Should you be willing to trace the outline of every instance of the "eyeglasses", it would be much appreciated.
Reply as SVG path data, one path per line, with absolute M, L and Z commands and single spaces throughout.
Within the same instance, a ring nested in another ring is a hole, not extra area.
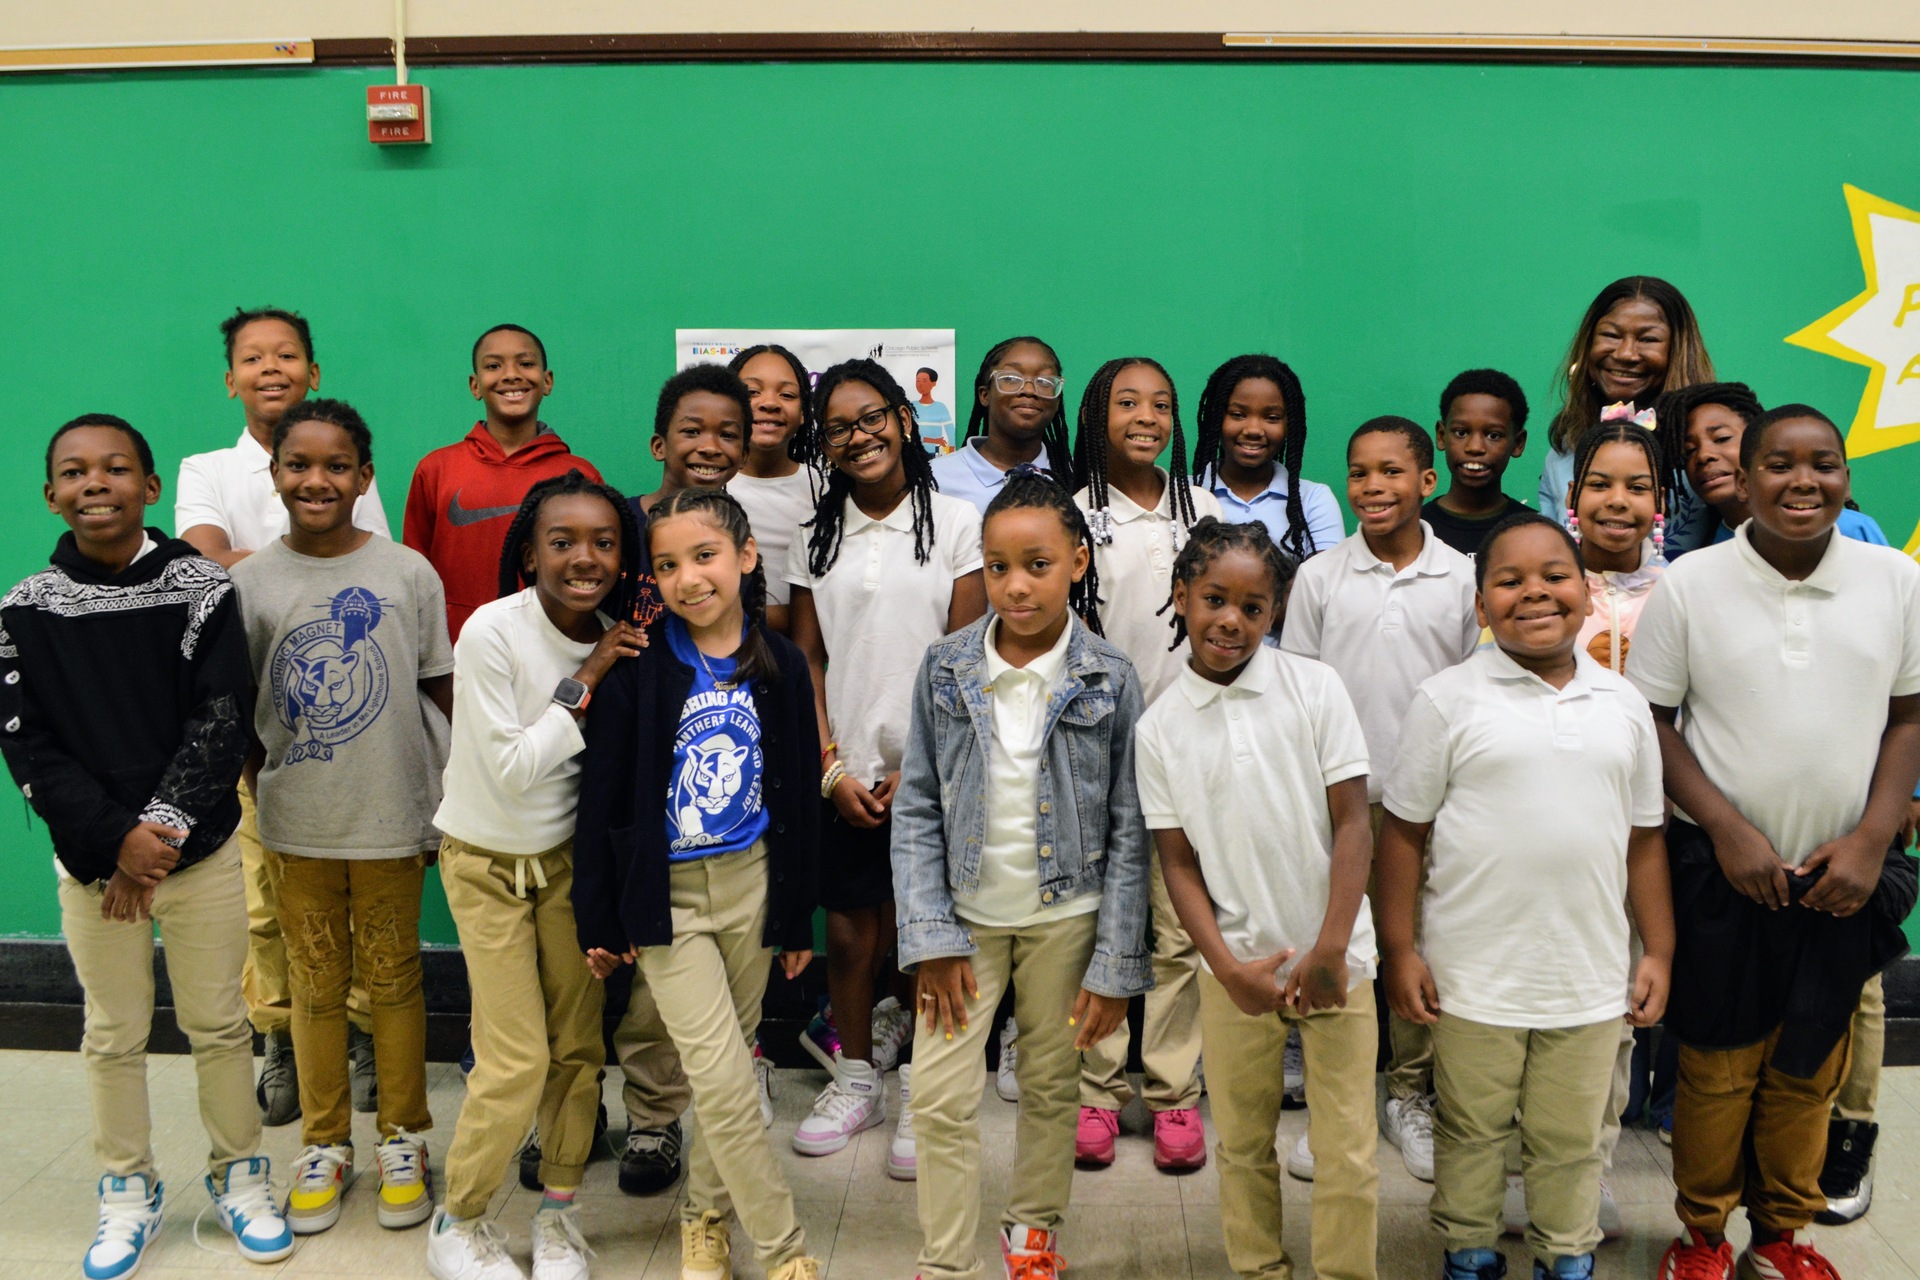
M 871 410 L 854 421 L 826 424 L 823 433 L 826 443 L 837 448 L 845 445 L 851 441 L 856 428 L 870 437 L 879 437 L 891 415 L 889 407 L 882 406 Z
M 993 386 L 1003 395 L 1015 395 L 1031 385 L 1035 394 L 1044 399 L 1058 399 L 1064 388 L 1064 380 L 1057 377 L 1041 376 L 1030 378 L 1016 372 L 1002 371 L 992 375 L 991 380 Z

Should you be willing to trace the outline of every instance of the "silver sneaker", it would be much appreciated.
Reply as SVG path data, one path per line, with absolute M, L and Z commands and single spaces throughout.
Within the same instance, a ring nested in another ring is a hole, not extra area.
M 285 1125 L 301 1118 L 296 1060 L 290 1031 L 268 1032 L 265 1037 L 265 1052 L 255 1097 L 262 1111 L 262 1124 L 272 1127 Z

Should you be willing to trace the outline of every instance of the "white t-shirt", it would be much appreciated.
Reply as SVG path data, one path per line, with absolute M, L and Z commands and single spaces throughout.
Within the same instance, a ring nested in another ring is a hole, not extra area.
M 223 530 L 233 550 L 256 551 L 289 532 L 289 515 L 269 473 L 271 455 L 244 428 L 236 445 L 183 458 L 175 492 L 175 535 L 202 524 Z M 389 526 L 374 480 L 354 506 L 353 526 L 390 538 Z
M 1587 1025 L 1624 1015 L 1630 977 L 1626 858 L 1630 827 L 1659 827 L 1664 819 L 1660 753 L 1647 701 L 1624 679 L 1577 652 L 1575 675 L 1558 691 L 1495 647 L 1423 682 L 1408 711 L 1395 766 L 1387 781 L 1385 805 L 1405 821 L 1433 824 L 1422 949 L 1445 1011 L 1491 1025 L 1547 1029 Z
M 560 680 L 572 677 L 594 648 L 569 639 L 552 624 L 532 586 L 515 594 L 481 605 L 470 617 L 454 647 L 454 713 L 443 799 L 433 822 L 440 831 L 480 848 L 503 854 L 534 855 L 554 848 L 573 834 L 584 739 L 576 717 L 551 699 Z
M 1106 638 L 1122 649 L 1133 663 L 1141 681 L 1144 698 L 1149 705 L 1176 681 L 1187 660 L 1188 645 L 1170 648 L 1173 638 L 1170 599 L 1173 563 L 1186 539 L 1186 529 L 1171 513 L 1172 486 L 1166 472 L 1161 469 L 1162 493 L 1156 508 L 1145 510 L 1119 490 L 1108 488 L 1112 543 L 1095 545 L 1094 554 L 1102 602 L 1099 615 Z M 1221 516 L 1220 504 L 1211 492 L 1197 485 L 1190 487 L 1195 519 Z M 1074 500 L 1090 517 L 1093 512 L 1089 488 L 1080 490 Z
M 1363 534 L 1355 533 L 1330 550 L 1301 563 L 1289 597 L 1280 648 L 1325 662 L 1340 673 L 1362 723 L 1370 759 L 1369 800 L 1378 803 L 1396 756 L 1403 717 L 1416 689 L 1425 679 L 1472 656 L 1481 631 L 1475 612 L 1473 561 L 1445 544 L 1422 522 L 1423 546 L 1415 560 L 1399 572 L 1372 552 Z
M 840 760 L 854 777 L 870 787 L 900 768 L 910 727 L 913 688 L 926 647 L 946 634 L 954 580 L 981 568 L 981 519 L 972 505 L 936 492 L 932 494 L 933 544 L 926 564 L 915 560 L 912 495 L 906 494 L 884 519 L 872 520 L 847 498 L 838 558 L 823 576 L 812 576 L 804 552 L 790 556 L 786 572 L 790 585 L 810 589 L 828 656 L 826 691 L 830 727 Z
M 1195 848 L 1224 942 L 1235 958 L 1251 962 L 1292 946 L 1298 954 L 1278 971 L 1283 978 L 1317 941 L 1328 905 L 1333 831 L 1326 788 L 1367 773 L 1366 745 L 1360 724 L 1337 673 L 1323 664 L 1263 645 L 1232 684 L 1222 687 L 1185 668 L 1171 690 L 1147 709 L 1136 731 L 1137 776 L 1146 825 L 1151 829 L 1181 828 Z M 1369 908 L 1363 898 L 1354 923 L 1347 954 L 1350 989 L 1374 977 L 1376 949 Z
M 1693 551 L 1667 568 L 1636 626 L 1627 675 L 1654 705 L 1680 707 L 1683 735 L 1710 781 L 1771 841 L 1780 857 L 1796 867 L 1819 845 L 1852 831 L 1863 815 L 1891 697 L 1920 693 L 1920 566 L 1900 551 L 1834 535 L 1815 573 L 1799 583 L 1784 578 L 1751 547 L 1749 521 L 1729 541 Z
M 746 512 L 764 565 L 769 605 L 788 606 L 791 588 L 786 575 L 790 549 L 797 544 L 804 555 L 809 530 L 800 527 L 813 518 L 815 507 L 811 469 L 802 465 L 793 475 L 770 479 L 737 474 L 726 487 Z

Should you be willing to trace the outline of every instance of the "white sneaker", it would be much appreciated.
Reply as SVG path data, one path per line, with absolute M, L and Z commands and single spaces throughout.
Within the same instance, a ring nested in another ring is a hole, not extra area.
M 505 1233 L 490 1218 L 473 1218 L 450 1223 L 443 1207 L 434 1213 L 427 1244 L 427 1270 L 437 1280 L 526 1280 L 525 1273 L 507 1253 Z
M 882 1073 L 893 1070 L 898 1066 L 902 1049 L 912 1040 L 914 1028 L 912 1013 L 901 1007 L 894 997 L 889 996 L 875 1006 L 872 1013 L 871 1034 L 873 1060 Z
M 532 1280 L 589 1280 L 587 1258 L 591 1253 L 580 1231 L 575 1210 L 569 1207 L 560 1209 L 541 1209 L 534 1214 L 532 1226 Z
M 349 1144 L 330 1146 L 310 1145 L 303 1149 L 296 1161 L 286 1213 L 291 1228 L 296 1235 L 314 1234 L 332 1227 L 339 1219 L 344 1194 L 353 1173 L 353 1149 Z
M 401 1129 L 380 1143 L 375 1150 L 381 1177 L 377 1208 L 377 1219 L 382 1228 L 401 1229 L 416 1226 L 433 1216 L 434 1205 L 427 1147 L 424 1138 Z
M 162 1220 L 163 1186 L 147 1175 L 135 1174 L 124 1177 L 103 1176 L 99 1183 L 99 1222 L 97 1233 L 84 1258 L 83 1273 L 90 1280 L 123 1280 L 137 1272 L 147 1247 L 156 1239 Z
M 913 1116 L 910 1087 L 911 1063 L 899 1067 L 899 1112 L 897 1124 L 888 1155 L 887 1170 L 889 1176 L 897 1180 L 914 1181 L 917 1175 L 916 1146 L 913 1131 Z
M 1521 1174 L 1507 1174 L 1502 1209 L 1502 1219 L 1503 1233 L 1512 1236 L 1524 1235 L 1530 1220 L 1526 1204 L 1524 1179 Z
M 1383 1135 L 1399 1149 L 1407 1171 L 1417 1179 L 1430 1183 L 1434 1180 L 1433 1145 L 1433 1096 L 1424 1094 L 1409 1098 L 1390 1097 L 1386 1102 Z
M 1599 1186 L 1598 1225 L 1604 1241 L 1618 1240 L 1624 1234 L 1620 1210 L 1607 1179 L 1601 1178 Z
M 1296 1109 L 1306 1106 L 1304 1052 L 1299 1027 L 1290 1029 L 1283 1049 L 1283 1086 L 1282 1105 L 1284 1109 Z
M 1304 1181 L 1312 1182 L 1315 1174 L 1315 1161 L 1310 1147 L 1308 1134 L 1303 1133 L 1286 1160 L 1286 1170 L 1291 1176 Z
M 833 1154 L 843 1149 L 856 1133 L 886 1122 L 886 1112 L 881 1073 L 873 1064 L 836 1055 L 834 1077 L 816 1099 L 810 1115 L 797 1128 L 791 1144 L 799 1154 L 818 1156 Z
M 240 1255 L 250 1261 L 269 1264 L 290 1257 L 294 1248 L 294 1235 L 280 1208 L 271 1186 L 269 1158 L 257 1155 L 232 1162 L 217 1176 L 209 1172 L 204 1181 L 220 1224 L 234 1237 Z
M 1010 1103 L 1018 1103 L 1021 1097 L 1017 1074 L 1018 1053 L 1017 1044 L 1018 1030 L 1014 1018 L 1009 1016 L 1001 1029 L 999 1061 L 996 1076 L 996 1091 L 1001 1099 Z
M 764 1127 L 771 1128 L 774 1122 L 773 1091 L 773 1064 L 764 1054 L 761 1046 L 756 1042 L 753 1049 L 753 1065 L 758 1089 L 760 1109 Z

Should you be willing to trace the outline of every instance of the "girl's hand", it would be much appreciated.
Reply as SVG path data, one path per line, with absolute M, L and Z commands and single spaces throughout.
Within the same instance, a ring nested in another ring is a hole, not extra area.
M 151 918 L 151 905 L 154 893 L 154 887 L 138 881 L 122 870 L 117 870 L 109 880 L 103 895 L 101 913 L 104 920 L 134 923 Z
M 1739 893 L 1772 910 L 1777 910 L 1789 904 L 1790 900 L 1786 866 L 1766 836 L 1750 824 L 1741 823 L 1736 830 L 1714 834 L 1711 838 L 1716 858 L 1726 878 Z
M 1336 951 L 1315 945 L 1293 970 L 1283 988 L 1283 1000 L 1302 1015 L 1322 1009 L 1346 1006 L 1349 974 L 1344 948 Z
M 969 1025 L 967 1003 L 978 998 L 978 987 L 969 959 L 963 955 L 921 961 L 916 971 L 916 998 L 918 1007 L 926 1019 L 926 1029 L 930 1034 L 944 1029 L 946 1039 L 951 1040 L 956 1029 L 965 1032 Z
M 591 689 L 595 687 L 618 659 L 637 656 L 647 644 L 647 634 L 630 622 L 622 621 L 608 627 L 574 677 Z
M 1094 993 L 1082 988 L 1077 996 L 1068 1023 L 1080 1027 L 1074 1044 L 1075 1050 L 1084 1051 L 1091 1049 L 1109 1036 L 1124 1022 L 1129 1001 L 1122 997 L 1112 997 Z
M 1392 1010 L 1408 1022 L 1427 1025 L 1436 1024 L 1442 1011 L 1432 975 L 1424 960 L 1416 953 L 1409 951 L 1385 957 L 1383 965 L 1386 990 Z
M 1284 989 L 1276 976 L 1277 972 L 1295 953 L 1295 948 L 1289 948 L 1264 959 L 1235 965 L 1226 973 L 1215 973 L 1237 1008 L 1252 1017 L 1277 1011 L 1286 1004 Z
M 1801 906 L 1840 917 L 1852 916 L 1865 906 L 1878 884 L 1884 861 L 1884 848 L 1876 849 L 1871 841 L 1862 839 L 1857 831 L 1820 845 L 1792 874 L 1803 879 L 1822 866 L 1826 872 L 1801 899 Z
M 871 792 L 874 802 L 880 806 L 879 814 L 883 817 L 890 808 L 897 793 L 901 778 L 901 771 L 897 770 L 885 776 Z
M 1664 1014 L 1670 986 L 1670 962 L 1650 956 L 1643 956 L 1636 967 L 1626 1021 L 1632 1027 L 1648 1027 L 1657 1023 Z
M 790 981 L 796 979 L 807 967 L 813 958 L 813 952 L 809 949 L 783 951 L 779 957 L 785 977 Z
M 630 948 L 623 953 L 616 954 L 601 948 L 592 948 L 585 954 L 585 962 L 596 979 L 604 980 L 609 977 L 622 966 L 635 960 L 635 952 Z
M 837 811 L 848 825 L 862 829 L 874 829 L 880 826 L 886 814 L 886 805 L 882 803 L 858 780 L 849 775 L 836 784 L 831 797 Z

